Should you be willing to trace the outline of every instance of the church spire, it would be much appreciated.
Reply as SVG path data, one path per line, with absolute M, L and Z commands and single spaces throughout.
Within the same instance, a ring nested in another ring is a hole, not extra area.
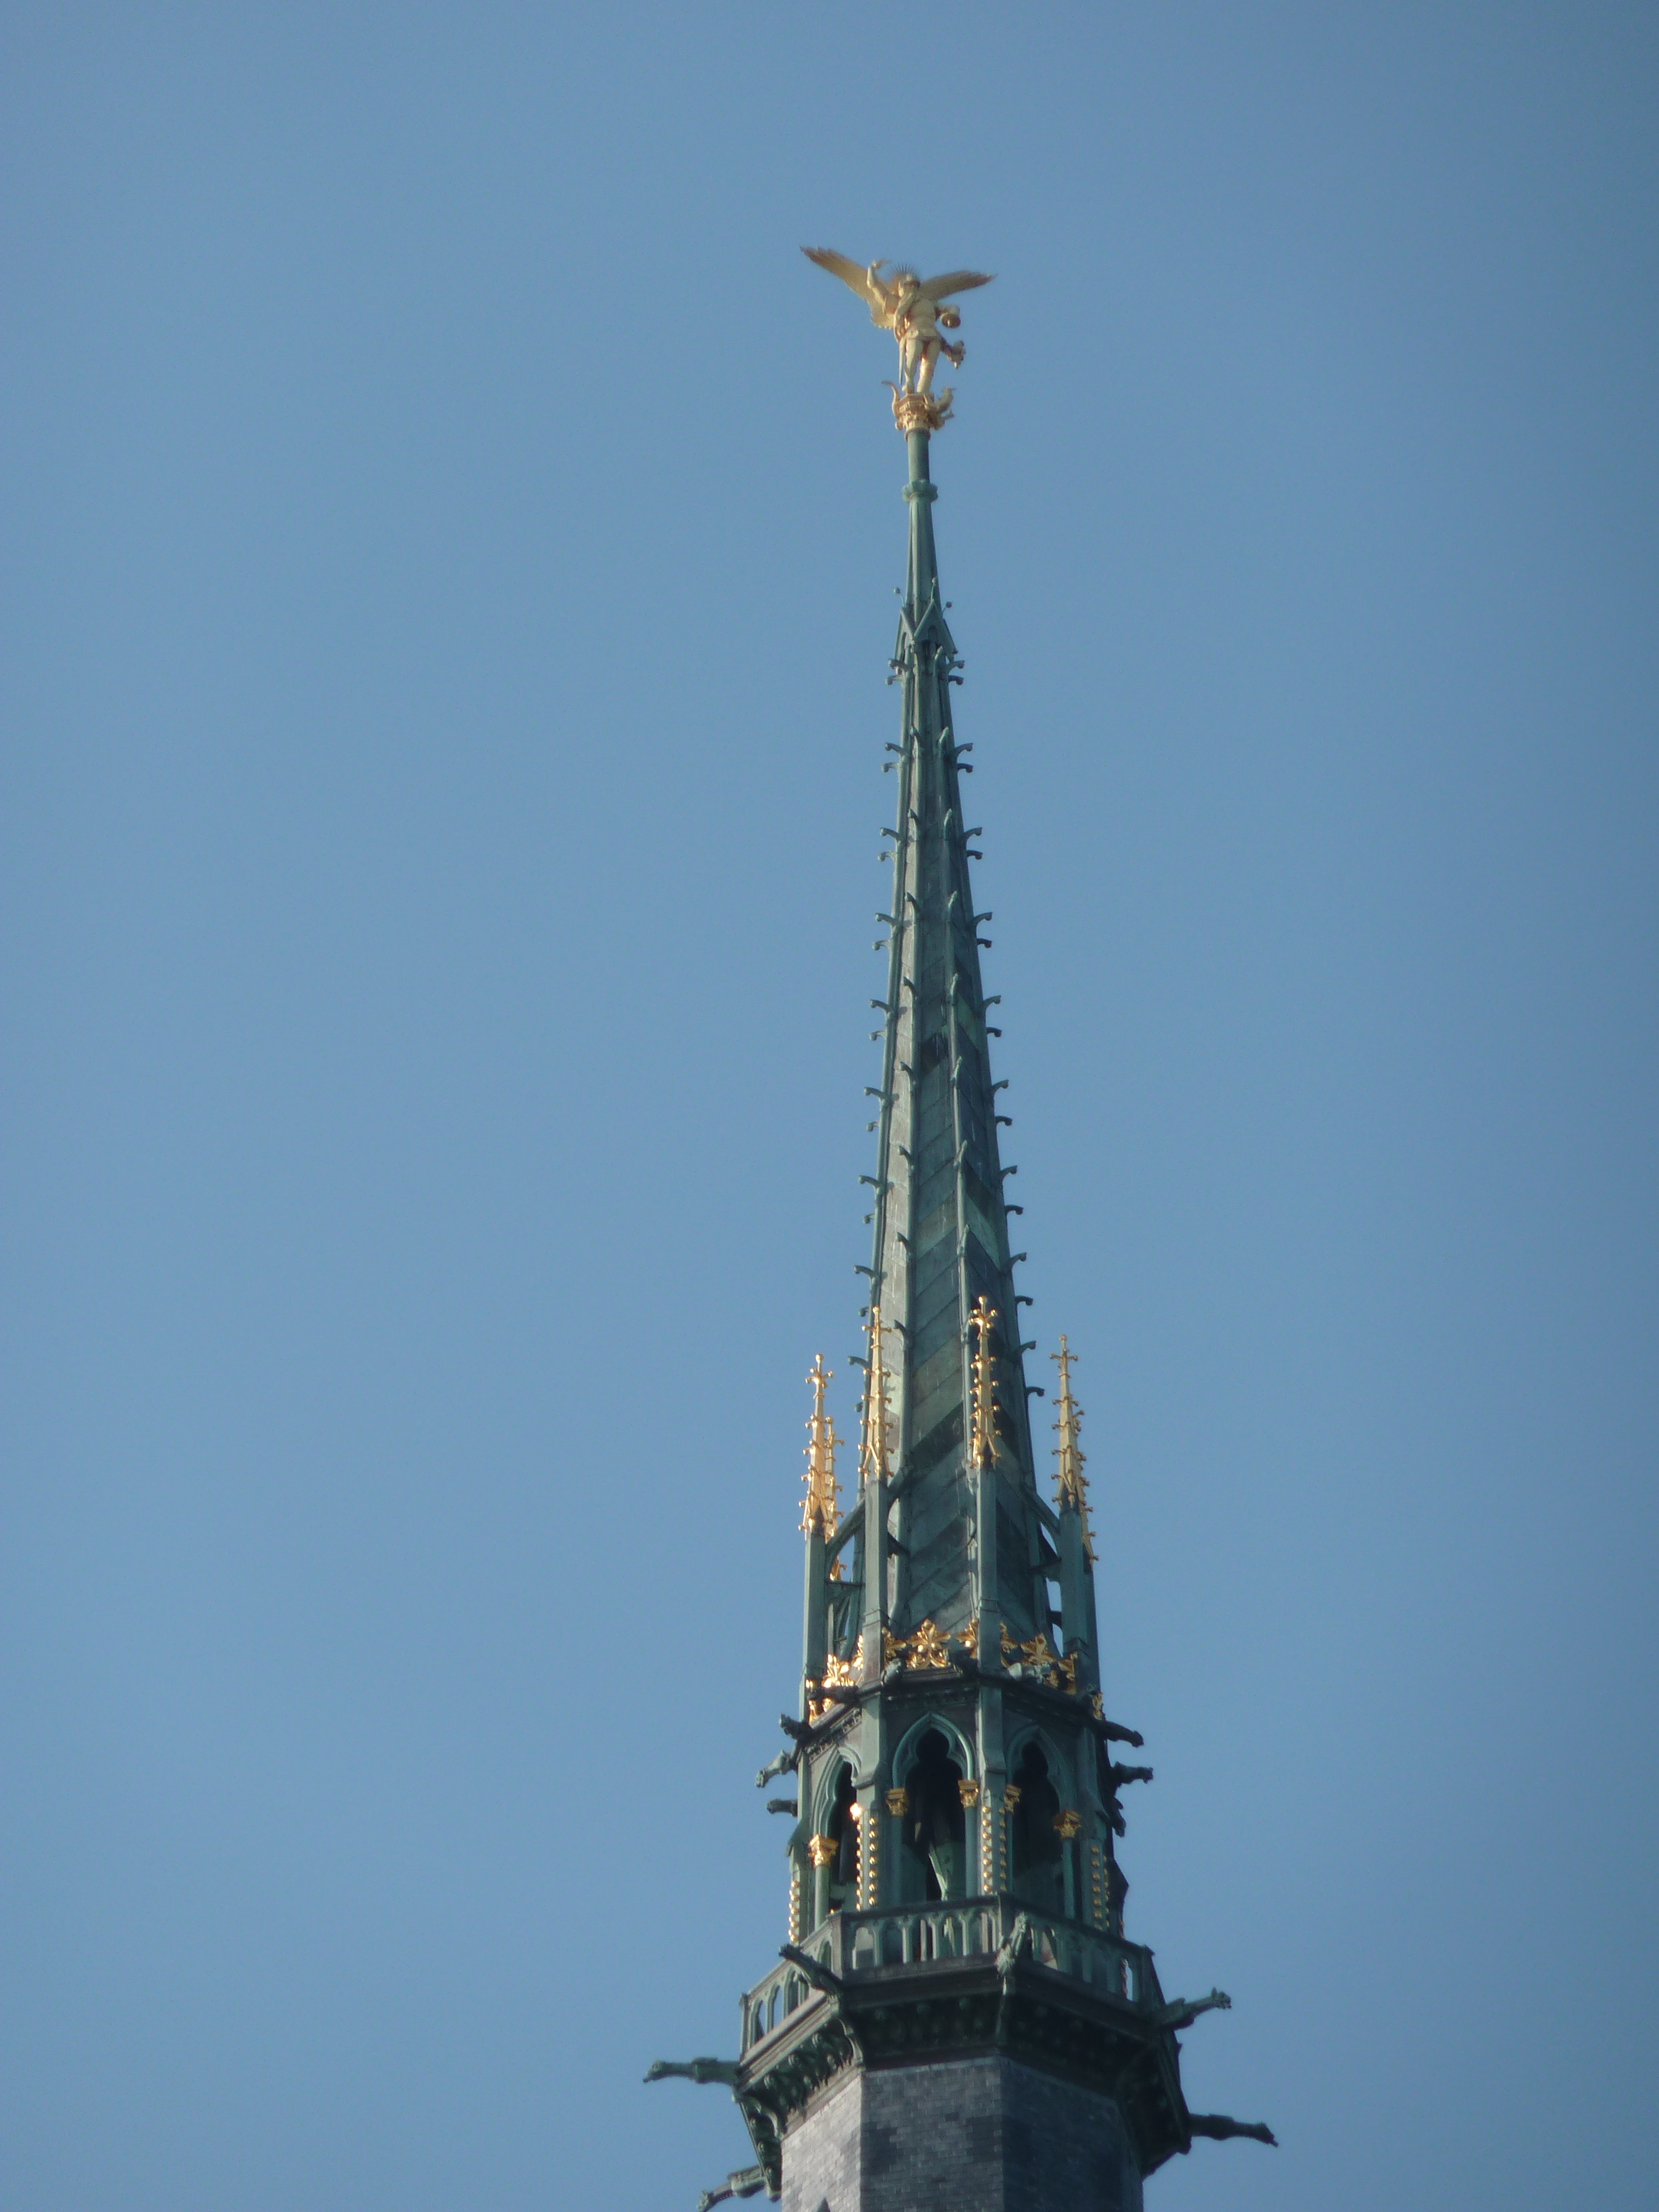
M 892 666 L 902 698 L 887 924 L 889 964 L 884 1019 L 871 1286 L 894 1345 L 890 1372 L 897 1450 L 890 1614 L 895 1630 L 912 1633 L 927 1620 L 951 1632 L 977 1620 L 977 1656 L 995 1662 L 1005 1626 L 1020 1644 L 1059 1627 L 1048 1604 L 1048 1578 L 1059 1576 L 1055 1517 L 1037 1492 L 1030 1425 L 1014 1270 L 1024 1255 L 1011 1249 L 1000 1129 L 990 1043 L 999 1036 L 979 963 L 990 915 L 975 908 L 971 875 L 975 829 L 963 818 L 969 747 L 955 738 L 951 703 L 961 666 L 941 595 L 933 526 L 927 405 L 910 393 L 895 402 L 908 454 L 909 566 Z M 998 1449 L 975 1449 L 976 1369 L 987 1405 L 996 1398 Z
M 1270 2132 L 1185 2106 L 1176 2034 L 1226 1997 L 1164 2001 L 1150 1952 L 1124 1933 L 1121 1790 L 1152 1771 L 1113 1762 L 1109 1745 L 1141 1737 L 1105 1717 L 1097 1657 L 1093 1565 L 1068 1343 L 1060 1340 L 1059 1498 L 1052 1505 L 1036 1483 L 1015 1273 L 999 1115 L 981 936 L 963 793 L 973 765 L 952 725 L 960 666 L 939 580 L 928 441 L 950 413 L 950 392 L 931 390 L 938 360 L 962 361 L 953 296 L 989 280 L 966 270 L 932 279 L 813 249 L 810 257 L 857 291 L 902 349 L 893 412 L 906 444 L 909 563 L 891 670 L 902 696 L 892 842 L 877 1151 L 858 1492 L 842 1514 L 823 1359 L 814 1362 L 805 1498 L 805 1621 L 800 1718 L 780 1716 L 786 1744 L 756 1780 L 793 1773 L 797 1793 L 767 1808 L 791 1816 L 788 1939 L 775 1966 L 742 2000 L 739 2057 L 652 2069 L 732 2082 L 757 2156 L 703 2202 L 758 2192 L 811 2204 L 830 2173 L 845 2212 L 878 2212 L 938 2197 L 940 2144 L 973 2146 L 953 2171 L 961 2204 L 1107 2203 L 1139 2212 L 1141 2177 L 1199 2137 Z

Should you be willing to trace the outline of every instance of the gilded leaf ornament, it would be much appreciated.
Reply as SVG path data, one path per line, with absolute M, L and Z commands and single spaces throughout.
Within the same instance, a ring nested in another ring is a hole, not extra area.
M 975 1340 L 972 1362 L 972 1462 L 976 1469 L 994 1467 L 1000 1450 L 997 1422 L 997 1382 L 988 1340 L 999 1315 L 981 1293 L 968 1322 Z

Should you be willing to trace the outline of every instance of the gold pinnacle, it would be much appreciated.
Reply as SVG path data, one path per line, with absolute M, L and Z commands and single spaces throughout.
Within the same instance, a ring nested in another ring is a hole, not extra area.
M 1071 1367 L 1075 1356 L 1070 1353 L 1066 1336 L 1061 1334 L 1059 1352 L 1049 1356 L 1060 1364 L 1058 1419 L 1054 1425 L 1059 1433 L 1057 1480 L 1057 1498 L 1061 1507 L 1075 1509 L 1081 1516 L 1085 1558 L 1092 1565 L 1096 1557 L 1089 1517 L 1086 1483 L 1083 1472 L 1085 1456 L 1077 1439 L 1083 1410 L 1077 1405 L 1071 1390 Z
M 869 1344 L 860 1458 L 860 1480 L 865 1485 L 888 1481 L 891 1474 L 889 1427 L 890 1411 L 882 1345 L 883 1329 L 880 1304 L 872 1303 L 869 1318 Z
M 801 1528 L 809 1534 L 817 1528 L 827 1540 L 835 1535 L 839 1519 L 837 1484 L 835 1466 L 835 1449 L 841 1441 L 836 1435 L 825 1406 L 827 1386 L 832 1376 L 818 1353 L 807 1379 L 814 1393 L 813 1412 L 808 1421 L 809 1442 L 806 1450 L 807 1466 L 803 1478 L 805 1486 Z

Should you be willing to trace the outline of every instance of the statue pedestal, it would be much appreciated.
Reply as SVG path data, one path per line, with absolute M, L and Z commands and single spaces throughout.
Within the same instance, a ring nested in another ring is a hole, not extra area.
M 896 423 L 907 436 L 915 431 L 932 432 L 939 429 L 950 417 L 953 394 L 948 388 L 935 395 L 910 391 L 895 391 L 893 409 Z

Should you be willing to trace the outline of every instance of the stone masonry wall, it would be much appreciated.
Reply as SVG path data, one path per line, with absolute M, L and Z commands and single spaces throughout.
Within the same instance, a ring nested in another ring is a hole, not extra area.
M 1109 2098 L 995 2057 L 849 2073 L 790 2129 L 783 2143 L 782 2212 L 1142 2212 L 1141 2185 L 1116 2108 Z

